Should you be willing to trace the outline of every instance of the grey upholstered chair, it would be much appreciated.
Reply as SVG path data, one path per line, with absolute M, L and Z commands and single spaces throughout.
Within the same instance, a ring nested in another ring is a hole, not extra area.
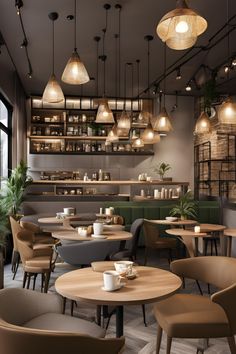
M 105 331 L 94 323 L 77 318 L 61 314 L 63 306 L 63 301 L 59 296 L 39 293 L 24 289 L 14 288 L 9 288 L 0 291 L 0 333 L 1 353 L 8 354 L 42 354 L 40 353 L 49 354 L 55 353 L 60 354 L 94 354 L 95 352 L 106 354 L 116 354 L 120 353 L 124 345 L 124 338 L 104 339 Z
M 110 258 L 112 260 L 125 260 L 125 259 L 133 261 L 136 259 L 136 255 L 139 239 L 141 230 L 143 225 L 144 219 L 140 218 L 134 221 L 131 226 L 130 231 L 132 234 L 132 238 L 130 243 L 130 247 L 128 248 L 111 255 Z
M 171 263 L 171 270 L 176 274 L 182 277 L 200 280 L 213 285 L 220 289 L 210 297 L 190 294 L 176 294 L 156 304 L 154 310 L 158 325 L 156 354 L 158 354 L 160 349 L 161 339 L 163 329 L 167 335 L 167 343 L 166 354 L 170 354 L 171 348 L 172 338 L 212 338 L 227 337 L 231 353 L 236 354 L 236 347 L 234 337 L 236 333 L 236 307 L 235 303 L 236 293 L 236 259 L 227 257 L 205 256 L 207 257 L 198 257 L 180 260 L 175 261 Z
M 120 245 L 120 241 L 97 240 L 99 241 L 86 241 L 84 242 L 67 244 L 57 247 L 57 250 L 62 259 L 67 263 L 78 267 L 88 265 L 95 261 L 102 261 L 107 259 L 110 254 L 119 250 Z

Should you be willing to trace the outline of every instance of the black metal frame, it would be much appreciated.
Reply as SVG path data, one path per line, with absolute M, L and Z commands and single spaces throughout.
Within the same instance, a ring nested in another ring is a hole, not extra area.
M 3 124 L 0 121 L 0 130 L 4 131 L 8 136 L 8 175 L 9 177 L 12 167 L 12 115 L 13 109 L 9 102 L 6 100 L 4 96 L 0 93 L 0 99 L 6 107 L 8 112 L 8 127 L 7 127 Z

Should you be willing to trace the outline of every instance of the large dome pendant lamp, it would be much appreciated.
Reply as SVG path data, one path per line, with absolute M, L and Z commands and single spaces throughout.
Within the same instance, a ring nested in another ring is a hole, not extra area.
M 149 144 L 154 144 L 160 141 L 160 137 L 158 133 L 156 132 L 154 132 L 151 122 L 151 115 L 150 115 L 147 127 L 145 129 L 141 135 L 144 145 Z M 147 41 L 147 71 L 148 91 L 148 99 L 150 100 L 150 55 L 150 41 L 154 40 L 153 39 L 153 36 L 149 35 L 147 35 L 143 38 Z
M 164 98 L 163 107 L 162 104 L 162 96 L 160 93 L 160 108 L 161 106 L 160 112 L 153 122 L 153 129 L 158 132 L 162 135 L 166 135 L 168 133 L 173 130 L 173 129 L 170 117 L 167 112 L 165 105 L 166 84 L 166 44 L 164 44 L 164 75 L 163 73 L 164 79 Z
M 77 16 L 76 5 L 76 0 L 74 0 L 74 50 L 69 60 L 68 61 L 61 77 L 62 81 L 68 84 L 74 85 L 78 85 L 87 83 L 90 79 L 87 71 L 82 61 L 81 60 L 77 51 L 76 38 L 77 40 L 76 31 L 76 24 L 77 24 L 76 20 Z
M 54 70 L 54 23 L 58 18 L 58 14 L 55 12 L 51 12 L 53 13 L 49 13 L 48 17 L 52 22 L 52 73 L 46 86 L 44 90 L 42 98 L 43 102 L 50 103 L 58 103 L 63 101 L 64 99 L 64 95 L 59 83 L 58 82 L 55 75 Z
M 207 28 L 207 21 L 195 11 L 189 8 L 185 0 L 177 0 L 175 9 L 167 13 L 160 21 L 157 26 L 156 30 L 157 34 L 166 45 L 172 49 L 177 50 L 184 50 L 192 47 L 196 42 L 198 36 L 205 32 Z
M 103 54 L 98 58 L 102 60 L 103 64 L 103 98 L 101 99 L 99 104 L 95 122 L 96 123 L 110 124 L 115 122 L 113 114 L 110 108 L 109 109 L 108 101 L 106 98 L 106 61 L 107 57 L 105 54 L 105 37 L 107 29 L 107 24 L 108 10 L 110 9 L 110 5 L 105 3 L 104 7 L 106 11 L 106 25 L 104 29 L 103 30 Z

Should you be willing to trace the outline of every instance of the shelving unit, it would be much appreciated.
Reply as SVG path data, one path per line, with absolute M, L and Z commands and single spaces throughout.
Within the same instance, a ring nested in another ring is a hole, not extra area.
M 96 113 L 98 105 L 98 99 L 72 98 L 66 98 L 64 103 L 55 105 L 48 104 L 45 106 L 40 98 L 31 97 L 31 114 L 28 126 L 29 150 L 30 154 L 61 154 L 116 155 L 153 155 L 152 146 L 148 146 L 138 149 L 133 149 L 128 135 L 119 138 L 119 142 L 105 144 L 108 132 L 109 132 L 113 124 L 99 124 L 95 123 Z M 110 100 L 109 105 L 117 118 L 122 111 L 124 106 L 124 100 Z M 126 108 L 132 110 L 137 116 L 139 109 L 139 105 L 138 101 L 126 100 Z M 132 123 L 134 129 L 140 132 L 145 129 L 145 125 L 139 123 L 135 118 Z M 150 105 L 149 100 L 142 100 L 142 105 Z
M 195 194 L 195 198 L 199 198 L 202 194 L 210 196 L 224 196 L 229 198 L 230 192 L 234 186 L 236 182 L 236 136 L 232 134 L 228 134 L 218 133 L 224 141 L 225 147 L 225 155 L 218 158 L 212 158 L 212 147 L 210 141 L 205 142 L 196 146 L 194 150 L 194 164 Z

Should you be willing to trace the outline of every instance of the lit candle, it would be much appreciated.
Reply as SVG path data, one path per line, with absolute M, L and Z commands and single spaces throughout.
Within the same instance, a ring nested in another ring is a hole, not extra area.
M 103 208 L 100 208 L 100 214 L 104 213 L 103 212 Z
M 196 233 L 200 233 L 200 226 L 198 225 L 194 227 L 194 232 Z

